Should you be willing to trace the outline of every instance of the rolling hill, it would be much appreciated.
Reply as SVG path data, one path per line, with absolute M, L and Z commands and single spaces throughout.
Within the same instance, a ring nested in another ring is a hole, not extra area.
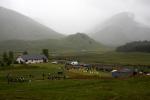
M 63 43 L 66 43 L 63 45 L 67 45 L 70 46 L 75 49 L 79 49 L 77 48 L 82 49 L 80 48 L 87 50 L 92 49 L 96 48 L 95 49 L 102 46 L 101 44 L 97 42 L 93 39 L 88 36 L 88 35 L 82 33 L 78 33 L 76 34 L 70 35 L 67 37 L 63 39 Z
M 29 41 L 21 40 L 9 40 L 0 42 L 0 51 L 6 51 L 10 50 L 15 51 L 26 51 L 24 50 L 31 51 L 40 51 L 45 48 L 49 49 L 51 51 L 73 51 L 71 50 L 75 51 L 92 50 L 96 50 L 105 49 L 106 47 L 104 46 L 92 39 L 88 36 L 84 34 L 80 33 L 78 33 L 76 34 L 70 35 L 62 38 L 60 39 L 54 39 L 38 40 Z
M 47 39 L 51 39 L 62 38 L 63 36 L 62 34 L 58 33 L 51 29 L 39 23 L 28 17 L 14 11 L 1 7 L 0 8 L 0 41 L 11 40 L 32 40 Z
M 124 12 L 122 13 L 120 13 L 112 17 L 103 23 L 96 27 L 93 31 L 94 34 L 91 34 L 92 37 L 96 40 L 106 45 L 113 46 L 117 46 L 122 45 L 128 42 L 136 41 L 141 40 L 150 40 L 150 27 L 143 25 L 143 24 L 136 21 L 134 15 L 132 13 Z

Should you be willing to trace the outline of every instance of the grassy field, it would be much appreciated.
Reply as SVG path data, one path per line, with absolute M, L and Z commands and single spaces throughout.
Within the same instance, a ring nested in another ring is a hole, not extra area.
M 67 72 L 65 73 L 74 79 L 51 80 L 47 80 L 49 79 L 42 80 L 42 73 L 44 72 L 45 74 L 49 73 L 53 73 L 59 71 L 60 71 L 63 66 L 64 65 L 54 65 L 47 63 L 49 64 L 43 64 L 27 65 L 29 66 L 23 65 L 15 65 L 11 67 L 3 68 L 0 69 L 0 100 L 128 100 L 149 100 L 150 98 L 150 84 L 149 86 L 150 81 L 150 77 L 139 77 L 124 79 L 114 79 L 110 77 L 111 78 L 100 78 L 96 79 L 95 77 L 97 76 L 91 74 L 92 79 L 88 77 L 91 75 L 89 73 L 74 72 L 76 71 L 71 72 Z M 26 75 L 30 74 L 34 75 L 34 78 L 33 78 L 31 83 L 27 82 L 21 83 L 16 82 L 16 83 L 7 84 L 6 76 L 9 71 L 14 76 L 18 75 L 18 76 L 22 75 L 26 76 Z M 76 77 L 85 77 L 88 79 L 79 79 Z M 105 73 L 99 73 L 102 75 L 109 74 Z M 72 76 L 75 75 L 75 77 Z
M 89 63 L 99 63 L 114 64 L 122 64 L 127 65 L 125 64 L 140 65 L 150 65 L 150 60 L 149 62 L 150 57 L 150 53 L 141 53 L 135 52 L 131 53 L 115 52 L 114 51 L 104 52 L 92 51 L 94 52 L 90 51 L 92 52 L 79 52 L 69 53 L 65 53 L 58 57 L 59 58 L 67 58 L 79 60 L 79 61 Z
M 105 72 L 95 72 L 91 74 L 90 72 L 84 72 L 81 70 L 75 70 L 65 71 L 65 75 L 67 76 L 67 79 L 55 80 L 48 80 L 47 77 L 48 73 L 52 73 L 50 74 L 56 73 L 59 71 L 63 71 L 63 69 L 64 65 L 60 64 L 53 64 L 47 63 L 45 64 L 20 65 L 13 65 L 9 67 L 0 67 L 0 100 L 149 100 L 150 98 L 150 78 L 149 76 L 125 78 L 121 79 L 115 79 L 111 77 L 111 73 Z M 117 64 L 121 64 L 125 65 L 128 64 L 139 65 L 137 64 L 144 65 L 150 65 L 149 58 L 150 60 L 150 54 L 148 53 L 121 53 L 110 51 L 112 52 L 110 52 L 109 52 L 87 51 L 89 52 L 80 52 L 60 53 L 58 57 L 56 58 L 69 59 L 75 59 L 81 61 L 79 62 L 92 63 L 96 63 Z M 29 80 L 29 79 L 33 80 L 30 82 L 28 81 L 20 83 L 18 82 L 14 82 L 10 84 L 7 83 L 7 79 L 6 77 L 9 72 L 14 77 L 21 76 L 25 77 L 25 79 Z M 46 75 L 44 81 L 42 76 L 43 72 Z M 32 79 L 28 77 L 31 73 L 33 75 Z
M 96 80 L 59 80 L 51 81 L 47 80 L 43 81 L 34 81 L 30 84 L 26 83 L 18 83 L 9 85 L 4 82 L 1 82 L 0 85 L 0 99 L 3 100 L 29 100 L 149 100 L 150 98 L 150 93 L 149 88 L 150 90 L 150 84 L 149 86 L 150 79 L 148 78 L 142 78 L 138 79 L 118 80 L 117 79 L 105 80 L 106 79 Z

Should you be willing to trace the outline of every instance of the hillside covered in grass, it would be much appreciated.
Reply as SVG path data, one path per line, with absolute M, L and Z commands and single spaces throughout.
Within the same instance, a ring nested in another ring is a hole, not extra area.
M 46 48 L 52 51 L 71 51 L 69 50 L 78 51 L 95 50 L 101 49 L 105 49 L 106 47 L 92 39 L 88 36 L 84 34 L 80 33 L 78 33 L 76 34 L 67 36 L 63 38 L 59 39 L 55 39 L 39 40 L 30 41 L 20 40 L 12 40 L 0 42 L 0 51 L 6 51 L 10 50 L 15 51 L 33 51 L 31 52 L 37 51 L 41 51 L 41 49 Z

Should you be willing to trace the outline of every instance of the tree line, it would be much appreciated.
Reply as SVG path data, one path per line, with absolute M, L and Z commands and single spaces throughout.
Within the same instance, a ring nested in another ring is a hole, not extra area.
M 117 48 L 116 51 L 121 52 L 150 52 L 150 41 L 133 41 L 135 42 L 131 42 Z

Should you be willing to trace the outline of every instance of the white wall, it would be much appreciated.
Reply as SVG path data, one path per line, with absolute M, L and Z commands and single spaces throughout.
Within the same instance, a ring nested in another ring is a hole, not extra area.
M 43 63 L 44 62 L 43 58 L 42 60 L 28 60 L 27 62 L 20 57 L 18 57 L 16 61 L 19 63 L 24 62 L 22 63 L 30 64 Z

